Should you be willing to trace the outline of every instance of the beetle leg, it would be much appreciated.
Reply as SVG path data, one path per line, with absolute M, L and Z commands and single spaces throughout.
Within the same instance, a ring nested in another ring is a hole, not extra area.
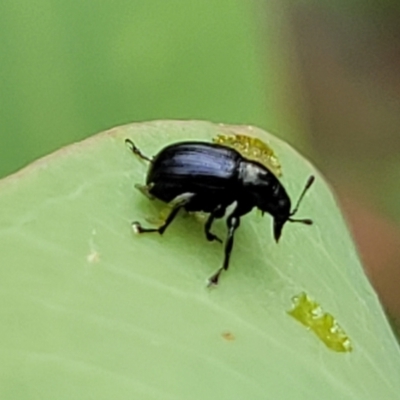
M 143 154 L 130 139 L 126 139 L 125 142 L 128 146 L 131 151 L 137 156 L 142 159 L 149 162 L 153 162 L 153 159 Z
M 222 243 L 222 240 L 217 236 L 210 231 L 215 218 L 222 218 L 225 213 L 225 208 L 220 205 L 209 215 L 209 216 L 206 222 L 205 227 L 205 234 L 208 241 L 213 241 L 215 240 L 221 243 Z
M 209 278 L 209 286 L 216 285 L 218 284 L 219 277 L 223 270 L 228 270 L 230 257 L 233 246 L 234 240 L 234 236 L 235 230 L 239 227 L 240 223 L 240 217 L 234 212 L 229 216 L 227 220 L 228 230 L 228 235 L 225 247 L 225 255 L 223 265 L 214 275 Z
M 211 228 L 214 220 L 215 218 L 214 214 L 211 213 L 206 222 L 205 227 L 205 234 L 208 241 L 213 241 L 215 240 L 221 243 L 222 243 L 222 240 L 217 236 L 210 231 Z
M 174 219 L 182 207 L 187 204 L 194 195 L 193 193 L 185 193 L 178 196 L 168 204 L 171 206 L 171 210 L 164 222 L 160 227 L 156 228 L 143 228 L 140 223 L 136 221 L 132 223 L 132 227 L 135 233 L 141 234 L 142 233 L 147 233 L 158 232 L 159 234 L 163 234 L 167 228 Z

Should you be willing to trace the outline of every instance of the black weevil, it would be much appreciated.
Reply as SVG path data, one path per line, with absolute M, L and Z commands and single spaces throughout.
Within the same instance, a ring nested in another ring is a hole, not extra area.
M 312 224 L 311 219 L 296 219 L 292 218 L 296 213 L 303 197 L 314 181 L 314 176 L 310 176 L 299 199 L 295 208 L 291 212 L 291 201 L 284 187 L 272 172 L 261 163 L 244 158 L 239 152 L 232 148 L 220 144 L 193 141 L 175 143 L 164 148 L 153 158 L 145 157 L 129 138 L 125 140 L 133 153 L 150 163 L 145 186 L 138 186 L 148 197 L 158 199 L 170 204 L 171 210 L 162 225 L 157 228 L 143 228 L 139 222 L 133 222 L 132 226 L 137 233 L 157 232 L 162 235 L 182 207 L 190 212 L 197 212 L 201 211 L 210 214 L 205 224 L 205 233 L 207 240 L 211 241 L 215 240 L 222 241 L 210 231 L 214 220 L 225 216 L 226 209 L 233 204 L 233 209 L 227 218 L 228 235 L 225 245 L 225 255 L 222 267 L 209 279 L 209 285 L 217 285 L 221 271 L 228 269 L 230 256 L 232 250 L 235 230 L 239 227 L 240 217 L 248 213 L 255 207 L 270 214 L 274 218 L 273 230 L 276 243 L 280 238 L 284 224 L 288 221 Z

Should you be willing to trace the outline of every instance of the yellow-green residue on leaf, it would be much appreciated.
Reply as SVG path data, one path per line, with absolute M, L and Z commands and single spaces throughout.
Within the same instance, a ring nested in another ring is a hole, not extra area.
M 345 332 L 340 326 L 335 318 L 330 314 L 323 311 L 320 305 L 309 297 L 306 293 L 303 292 L 293 298 L 293 309 L 287 312 L 290 315 L 316 334 L 320 340 L 324 342 L 327 347 L 334 351 L 341 352 L 348 352 L 352 351 L 351 341 Z
M 257 138 L 245 135 L 237 134 L 233 134 L 229 135 L 225 134 L 220 134 L 213 138 L 213 143 L 221 144 L 235 149 L 244 157 L 260 163 L 266 167 L 278 177 L 282 176 L 282 169 L 279 161 L 274 151 L 269 145 Z
M 181 199 L 175 199 L 170 202 L 164 205 L 163 207 L 158 214 L 158 216 L 151 216 L 146 218 L 147 221 L 153 225 L 158 226 L 160 226 L 164 224 L 172 210 L 173 210 L 176 203 L 176 202 L 180 200 Z M 201 223 L 205 223 L 205 222 L 207 218 L 207 214 L 203 212 L 199 211 L 197 212 L 188 212 L 189 215 L 194 217 L 196 221 L 200 222 Z

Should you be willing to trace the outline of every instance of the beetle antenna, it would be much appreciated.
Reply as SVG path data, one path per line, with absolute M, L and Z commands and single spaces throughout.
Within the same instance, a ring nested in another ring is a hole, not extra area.
M 308 180 L 299 198 L 295 207 L 291 213 L 290 212 L 290 217 L 296 214 L 299 208 L 299 206 L 304 196 L 313 183 L 315 179 L 316 178 L 312 175 L 311 175 Z M 310 225 L 313 222 L 309 219 L 294 219 L 288 218 L 289 221 L 294 222 L 299 222 Z
M 313 223 L 314 222 L 310 219 L 295 219 L 289 218 L 287 219 L 291 222 L 297 222 L 302 223 L 308 225 L 312 225 Z
M 140 158 L 146 161 L 150 162 L 154 161 L 150 158 L 143 154 L 130 139 L 125 139 L 125 142 L 126 144 L 133 153 Z

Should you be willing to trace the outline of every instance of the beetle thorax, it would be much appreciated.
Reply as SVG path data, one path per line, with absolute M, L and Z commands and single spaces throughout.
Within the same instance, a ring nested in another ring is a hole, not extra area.
M 240 163 L 239 172 L 239 178 L 244 190 L 253 200 L 255 206 L 261 210 L 268 213 L 277 218 L 286 220 L 289 216 L 290 212 L 290 200 L 284 188 L 274 174 L 265 167 L 255 162 L 248 161 L 244 161 Z
M 239 168 L 239 179 L 244 186 L 249 186 L 263 184 L 268 183 L 268 177 L 271 173 L 262 166 L 253 162 L 245 161 L 241 161 Z

